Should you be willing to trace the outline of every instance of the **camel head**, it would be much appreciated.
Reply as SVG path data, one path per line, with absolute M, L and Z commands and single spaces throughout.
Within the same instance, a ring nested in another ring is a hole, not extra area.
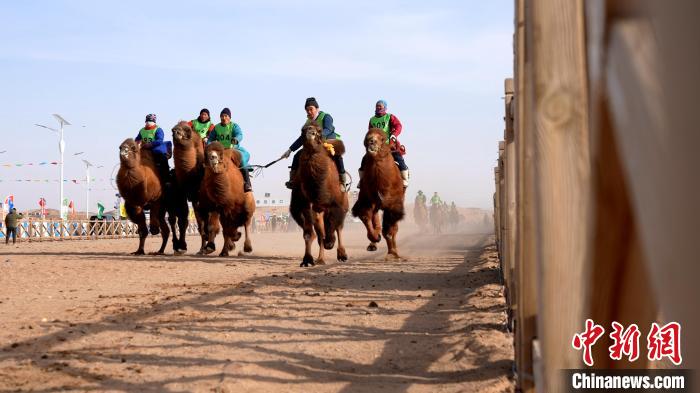
M 321 148 L 323 144 L 322 131 L 320 127 L 314 122 L 310 122 L 312 123 L 307 124 L 302 127 L 302 136 L 304 140 L 304 146 L 308 146 L 315 149 L 317 148 Z
M 131 138 L 128 138 L 119 146 L 120 158 L 121 163 L 127 166 L 132 166 L 136 165 L 139 161 L 139 147 L 135 141 Z
M 219 174 L 225 172 L 227 167 L 227 160 L 224 159 L 224 148 L 222 144 L 218 141 L 210 144 L 206 147 L 205 152 L 205 165 L 211 169 L 214 173 Z
M 375 156 L 381 152 L 386 145 L 386 135 L 381 129 L 373 128 L 368 131 L 365 137 L 364 144 L 366 150 L 370 155 Z
M 192 140 L 195 133 L 186 121 L 181 121 L 172 128 L 173 142 L 178 145 L 185 146 L 190 145 Z

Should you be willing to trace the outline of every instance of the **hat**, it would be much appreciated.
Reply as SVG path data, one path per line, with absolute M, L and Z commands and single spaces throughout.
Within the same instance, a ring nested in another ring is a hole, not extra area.
M 148 114 L 146 117 L 145 121 L 148 122 L 156 122 L 156 115 L 154 114 Z
M 220 116 L 223 115 L 229 115 L 227 116 L 231 117 L 231 112 L 229 108 L 225 108 L 221 111 Z
M 200 110 L 200 116 L 203 113 L 205 113 L 210 116 L 210 113 L 208 109 L 206 108 L 204 108 Z
M 306 99 L 304 109 L 305 109 L 310 106 L 314 106 L 317 108 L 319 108 L 318 102 L 316 101 L 315 97 L 310 97 Z
M 385 109 L 388 107 L 388 104 L 386 100 L 382 99 L 381 99 L 376 102 L 375 106 L 381 103 Z

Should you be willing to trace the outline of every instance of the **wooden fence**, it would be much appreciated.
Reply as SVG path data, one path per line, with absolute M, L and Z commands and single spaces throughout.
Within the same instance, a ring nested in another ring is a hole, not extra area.
M 43 241 L 66 240 L 81 240 L 112 239 L 138 237 L 138 230 L 137 225 L 128 220 L 112 220 L 108 221 L 94 220 L 34 220 L 30 219 L 21 221 L 17 229 L 17 241 Z M 187 234 L 198 234 L 196 223 L 190 222 L 187 230 Z M 6 233 L 6 227 L 0 228 L 0 237 L 5 239 Z
M 700 22 L 700 2 L 692 0 L 657 1 L 649 0 L 515 0 L 514 78 L 505 80 L 505 133 L 498 147 L 498 165 L 495 169 L 494 222 L 508 306 L 508 322 L 514 333 L 517 385 L 521 391 L 559 392 L 568 390 L 560 369 L 583 368 L 582 353 L 572 348 L 573 335 L 584 331 L 585 319 L 590 318 L 607 330 L 593 348 L 594 368 L 665 368 L 672 364 L 647 361 L 645 339 L 652 322 L 680 322 L 682 327 L 682 369 L 700 369 L 700 319 L 696 312 L 700 291 L 700 259 L 694 247 L 700 238 L 700 191 L 698 153 L 700 134 L 696 117 L 700 87 Z M 635 362 L 611 360 L 608 352 L 611 323 L 615 320 L 625 326 L 636 323 L 642 333 L 640 358 Z

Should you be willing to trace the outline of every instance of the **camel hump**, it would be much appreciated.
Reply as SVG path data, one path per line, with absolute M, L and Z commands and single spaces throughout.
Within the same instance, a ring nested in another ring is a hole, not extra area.
M 242 164 L 242 156 L 240 152 L 236 149 L 232 148 L 230 149 L 226 149 L 226 154 L 230 155 L 231 160 L 234 164 L 236 167 L 240 167 Z
M 343 156 L 345 153 L 345 147 L 343 141 L 338 139 L 329 139 L 324 142 L 332 145 L 336 156 Z

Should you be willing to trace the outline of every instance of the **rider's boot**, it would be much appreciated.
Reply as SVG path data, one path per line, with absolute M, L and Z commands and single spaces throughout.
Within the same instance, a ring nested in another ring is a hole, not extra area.
M 409 180 L 410 176 L 409 170 L 403 170 L 405 171 L 401 171 L 401 175 L 403 182 L 404 189 L 405 188 L 407 188 L 409 184 Z
M 285 183 L 285 185 L 289 190 L 293 189 L 294 183 L 294 178 L 296 174 L 296 170 L 290 170 L 289 179 L 290 180 Z
M 252 187 L 249 173 L 248 168 L 243 167 L 245 168 L 241 168 L 241 172 L 244 180 L 244 193 L 247 193 L 252 191 Z
M 359 174 L 359 178 L 357 186 L 358 189 L 360 189 L 360 185 L 362 180 L 363 175 L 363 171 L 361 170 L 358 171 Z
M 347 174 L 344 172 L 339 174 L 340 184 L 340 189 L 341 193 L 343 193 L 347 192 L 347 186 L 346 188 L 347 182 Z

